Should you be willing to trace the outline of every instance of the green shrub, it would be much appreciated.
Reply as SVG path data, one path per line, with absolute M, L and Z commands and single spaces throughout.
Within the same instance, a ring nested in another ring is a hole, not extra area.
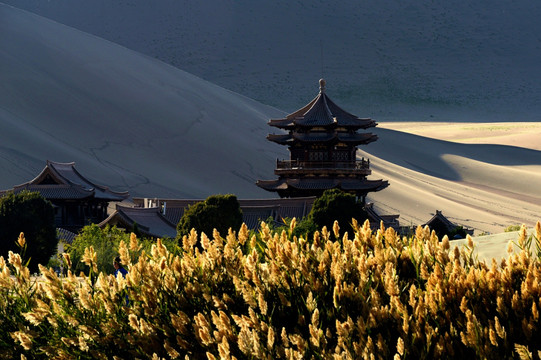
M 519 231 L 521 229 L 521 225 L 511 225 L 507 227 L 504 230 L 504 232 L 510 232 Z
M 57 243 L 56 230 L 54 220 L 54 209 L 51 203 L 45 199 L 37 192 L 23 191 L 17 194 L 11 192 L 0 199 L 0 254 L 6 258 L 9 251 L 18 252 L 16 241 L 22 231 L 28 241 L 25 258 L 30 260 L 29 267 L 32 272 L 38 271 L 38 264 L 47 264 L 52 255 L 54 255 L 57 249 Z
M 66 244 L 66 252 L 69 253 L 72 263 L 72 270 L 78 274 L 80 272 L 89 273 L 90 267 L 83 261 L 86 249 L 92 247 L 96 255 L 96 259 L 95 263 L 99 271 L 110 274 L 114 272 L 113 260 L 119 253 L 118 251 L 121 240 L 129 244 L 132 236 L 123 230 L 116 227 L 107 226 L 102 229 L 96 225 L 92 224 L 84 227 L 71 244 Z M 154 241 L 150 239 L 142 239 L 138 241 L 142 249 L 149 251 Z M 176 245 L 176 241 L 169 239 L 162 239 L 162 243 L 166 245 L 170 251 L 174 251 Z M 137 260 L 136 256 L 133 260 Z
M 338 189 L 331 189 L 324 192 L 321 197 L 316 199 L 307 218 L 300 222 L 299 226 L 301 235 L 305 231 L 311 234 L 317 229 L 321 229 L 324 226 L 331 230 L 336 219 L 343 230 L 348 232 L 349 234 L 353 234 L 353 230 L 351 226 L 352 218 L 361 223 L 368 218 L 368 216 L 361 203 L 357 202 L 355 196 Z
M 177 238 L 181 239 L 183 235 L 188 235 L 193 228 L 200 233 L 204 232 L 207 236 L 212 236 L 214 228 L 223 234 L 227 234 L 230 227 L 236 232 L 242 224 L 242 212 L 236 196 L 231 194 L 227 195 L 213 195 L 209 197 L 204 201 L 196 203 L 188 207 L 184 213 L 177 226 Z

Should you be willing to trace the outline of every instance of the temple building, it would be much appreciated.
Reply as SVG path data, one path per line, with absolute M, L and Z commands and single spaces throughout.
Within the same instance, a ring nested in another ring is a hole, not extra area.
M 281 145 L 287 145 L 291 156 L 289 160 L 277 160 L 277 166 L 274 173 L 280 177 L 275 180 L 258 180 L 256 184 L 267 191 L 277 192 L 280 197 L 295 197 L 320 196 L 325 190 L 336 188 L 354 194 L 364 202 L 367 193 L 383 190 L 389 185 L 387 180 L 368 180 L 367 176 L 371 174 L 369 159 L 357 159 L 356 152 L 358 145 L 364 145 L 377 140 L 377 135 L 367 132 L 358 132 L 377 126 L 376 122 L 369 118 L 360 118 L 347 112 L 334 103 L 325 92 L 325 82 L 322 78 L 320 82 L 320 92 L 310 103 L 282 119 L 270 120 L 269 125 L 288 132 L 285 134 L 268 134 L 267 139 Z
M 0 191 L 0 197 L 9 192 L 18 193 L 25 190 L 39 193 L 53 204 L 55 215 L 55 224 L 57 228 L 61 228 L 76 233 L 86 225 L 103 221 L 108 215 L 107 210 L 110 202 L 119 202 L 129 197 L 129 192 L 114 192 L 107 187 L 95 184 L 81 175 L 75 168 L 75 163 L 63 163 L 47 161 L 45 168 L 32 180 L 8 190 Z

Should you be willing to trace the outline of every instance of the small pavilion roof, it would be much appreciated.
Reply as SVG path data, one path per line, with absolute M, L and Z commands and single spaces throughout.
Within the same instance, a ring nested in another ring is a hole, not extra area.
M 451 222 L 448 218 L 443 215 L 442 211 L 438 210 L 436 210 L 436 212 L 430 220 L 429 220 L 424 224 L 421 226 L 427 226 L 431 227 L 434 224 L 438 222 L 443 223 L 446 228 L 450 231 L 457 227 L 458 225 Z
M 398 214 L 387 215 L 379 214 L 374 208 L 374 203 L 367 203 L 364 208 L 368 215 L 368 218 L 373 229 L 377 229 L 380 227 L 380 223 L 383 222 L 384 226 L 387 228 L 391 227 L 396 230 L 399 230 L 400 225 L 398 219 L 400 215 Z
M 298 127 L 342 127 L 356 129 L 366 129 L 378 125 L 375 121 L 369 118 L 360 118 L 344 110 L 337 105 L 329 98 L 325 92 L 325 80 L 320 79 L 320 92 L 315 98 L 302 108 L 288 115 L 282 119 L 270 120 L 268 125 L 289 130 Z
M 167 220 L 161 213 L 161 209 L 156 207 L 150 208 L 142 208 L 122 206 L 117 204 L 116 209 L 108 218 L 101 222 L 98 226 L 103 228 L 108 224 L 124 227 L 132 231 L 135 224 L 137 224 L 137 228 L 145 235 L 157 238 L 169 237 L 170 238 L 175 238 L 177 234 L 176 229 L 176 225 Z
M 75 168 L 75 162 L 65 163 L 54 162 L 47 160 L 46 166 L 40 173 L 40 174 L 30 181 L 16 186 L 13 189 L 1 191 L 0 196 L 9 191 L 17 193 L 26 190 L 40 192 L 42 196 L 48 199 L 82 199 L 91 197 L 96 199 L 108 201 L 121 201 L 129 197 L 129 192 L 116 192 L 109 189 L 108 187 L 95 184 L 81 175 Z

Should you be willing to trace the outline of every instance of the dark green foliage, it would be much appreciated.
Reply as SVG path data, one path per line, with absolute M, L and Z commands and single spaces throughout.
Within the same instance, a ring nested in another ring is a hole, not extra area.
M 465 229 L 461 226 L 458 226 L 452 229 L 448 229 L 447 225 L 444 224 L 440 222 L 433 222 L 435 223 L 431 224 L 431 228 L 436 232 L 436 234 L 441 241 L 446 234 L 450 240 L 457 239 L 462 239 L 466 237 L 466 233 Z
M 115 227 L 107 227 L 103 230 L 94 224 L 83 227 L 79 235 L 74 240 L 72 244 L 67 246 L 67 251 L 70 255 L 73 265 L 73 269 L 77 274 L 82 271 L 88 273 L 88 266 L 83 263 L 82 259 L 85 249 L 92 246 L 97 255 L 97 260 L 98 270 L 109 274 L 114 272 L 113 261 L 114 257 L 118 256 L 118 246 L 121 240 L 129 244 L 129 235 L 123 231 Z
M 115 226 L 111 227 L 107 226 L 103 229 L 94 224 L 84 227 L 78 236 L 74 239 L 73 243 L 67 246 L 66 252 L 70 254 L 71 259 L 75 273 L 83 272 L 88 274 L 89 267 L 81 261 L 84 254 L 85 248 L 93 247 L 96 253 L 98 270 L 108 274 L 114 273 L 113 259 L 120 254 L 118 252 L 120 242 L 123 241 L 128 245 L 130 244 L 130 238 L 131 234 L 125 232 Z M 151 239 L 142 239 L 138 238 L 140 247 L 148 253 L 155 241 Z M 173 239 L 162 239 L 162 243 L 173 253 L 177 242 Z M 134 256 L 131 261 L 137 261 L 138 257 Z
M 17 194 L 9 193 L 0 199 L 0 255 L 7 259 L 8 251 L 19 252 L 16 242 L 21 232 L 24 233 L 27 244 L 25 259 L 30 259 L 29 267 L 32 272 L 38 271 L 38 264 L 47 264 L 52 255 L 56 252 L 57 244 L 56 230 L 54 222 L 54 209 L 51 203 L 45 199 L 37 192 L 24 191 Z
M 504 230 L 504 232 L 509 232 L 520 231 L 521 227 L 521 225 L 511 225 L 507 227 Z
M 354 195 L 342 191 L 338 189 L 332 189 L 324 192 L 322 196 L 316 199 L 310 212 L 307 220 L 313 224 L 298 224 L 309 229 L 320 229 L 325 226 L 331 231 L 335 220 L 337 220 L 342 232 L 347 231 L 350 235 L 354 233 L 350 225 L 353 217 L 361 224 L 368 218 L 367 212 L 363 209 L 362 204 L 358 203 Z
M 311 216 L 307 216 L 297 224 L 293 232 L 293 235 L 307 239 L 311 239 L 313 234 L 318 228 L 310 217 Z
M 467 233 L 466 233 L 465 229 L 461 226 L 458 226 L 451 230 L 448 235 L 449 239 L 462 239 L 466 238 Z
M 225 195 L 213 195 L 209 197 L 204 201 L 193 204 L 187 208 L 177 226 L 177 233 L 179 238 L 190 233 L 192 228 L 200 233 L 204 232 L 207 236 L 212 237 L 213 229 L 216 228 L 221 234 L 225 236 L 230 228 L 237 231 L 242 224 L 243 218 L 239 203 L 236 196 L 231 194 Z

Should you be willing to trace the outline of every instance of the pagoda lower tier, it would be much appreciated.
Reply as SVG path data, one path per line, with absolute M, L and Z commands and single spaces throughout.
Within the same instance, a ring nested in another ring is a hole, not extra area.
M 275 180 L 259 180 L 257 183 L 258 186 L 268 191 L 277 192 L 280 197 L 321 196 L 325 190 L 337 188 L 346 192 L 352 193 L 363 199 L 370 192 L 380 191 L 389 185 L 388 181 L 384 180 L 368 180 L 364 178 L 350 178 L 346 177 L 342 178 L 318 177 L 310 177 L 288 178 L 282 177 Z

